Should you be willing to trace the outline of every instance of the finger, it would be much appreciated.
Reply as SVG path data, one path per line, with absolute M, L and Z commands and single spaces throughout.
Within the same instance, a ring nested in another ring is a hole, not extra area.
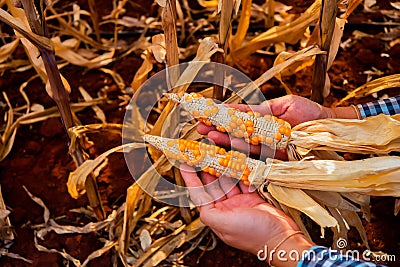
M 239 186 L 242 192 L 242 193 L 246 194 L 253 193 L 256 189 L 255 187 L 251 185 L 252 186 L 245 185 L 243 181 L 239 181 Z
M 216 131 L 210 131 L 207 136 L 212 141 L 219 146 L 228 147 L 230 147 L 231 143 L 231 139 L 229 135 Z
M 234 197 L 232 196 L 237 195 L 241 193 L 241 192 L 237 184 L 238 183 L 236 179 L 233 179 L 229 177 L 222 176 L 218 179 L 221 188 L 224 192 L 227 198 Z
M 208 133 L 207 137 L 211 140 L 216 144 L 220 146 L 227 147 L 231 147 L 242 152 L 246 154 L 256 155 L 260 155 L 266 158 L 273 158 L 275 154 L 275 150 L 270 148 L 266 146 L 262 146 L 258 145 L 257 146 L 246 143 L 243 139 L 232 137 L 224 133 L 219 132 L 215 131 L 212 131 Z M 280 152 L 279 156 L 284 159 L 284 152 Z
M 286 101 L 284 97 L 281 97 L 273 99 L 267 101 L 268 104 L 271 111 L 274 116 L 278 116 L 279 117 L 286 113 L 287 109 L 288 109 L 288 105 L 286 105 L 287 99 Z
M 201 178 L 204 184 L 204 187 L 205 191 L 211 195 L 214 200 L 214 201 L 219 202 L 225 200 L 226 198 L 224 191 L 221 188 L 218 180 L 216 177 L 204 172 L 201 173 Z
M 189 190 L 190 197 L 194 204 L 198 207 L 200 212 L 206 210 L 213 208 L 214 206 L 213 198 L 205 191 L 202 183 L 194 169 L 188 165 L 182 164 L 180 168 L 181 173 L 183 179 L 188 187 L 188 192 Z
M 274 158 L 276 151 L 276 150 L 267 146 L 263 145 L 252 145 L 246 142 L 242 139 L 234 138 L 232 138 L 231 143 L 231 147 L 232 147 L 246 154 L 257 155 L 261 155 L 259 156 L 265 159 L 266 158 Z M 279 154 L 280 157 L 283 158 L 282 151 L 280 151 Z
M 199 123 L 197 127 L 197 131 L 201 134 L 203 135 L 207 135 L 210 131 L 214 131 L 217 129 L 213 126 L 208 126 L 203 123 Z
M 236 138 L 232 138 L 231 141 L 231 146 L 237 150 L 238 150 L 247 154 L 249 153 L 255 155 L 260 155 L 261 151 L 261 147 L 260 145 L 254 146 L 256 145 L 252 145 L 246 142 L 242 139 Z
M 271 110 L 267 101 L 264 102 L 258 105 L 254 105 L 238 104 L 228 104 L 227 106 L 229 107 L 238 109 L 244 112 L 252 111 L 254 112 L 258 112 L 263 115 L 268 114 L 272 114 L 271 111 Z

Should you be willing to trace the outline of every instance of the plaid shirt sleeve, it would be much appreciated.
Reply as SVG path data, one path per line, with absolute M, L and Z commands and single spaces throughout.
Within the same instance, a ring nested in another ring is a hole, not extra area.
M 303 253 L 301 260 L 298 262 L 297 267 L 385 267 L 382 265 L 378 265 L 373 263 L 355 259 L 350 255 L 342 254 L 335 250 L 332 250 L 326 247 L 320 246 L 314 246 L 307 251 Z
M 392 115 L 399 114 L 400 112 L 400 95 L 397 95 L 397 96 L 377 101 L 357 105 L 358 108 L 360 112 L 361 117 L 364 118 L 371 116 L 374 116 L 382 113 L 388 115 Z

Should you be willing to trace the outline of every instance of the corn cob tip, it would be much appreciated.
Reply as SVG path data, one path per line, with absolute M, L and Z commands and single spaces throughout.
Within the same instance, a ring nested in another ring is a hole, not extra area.
M 181 103 L 182 97 L 183 95 L 182 94 L 172 93 L 164 93 L 163 95 L 167 97 L 168 99 L 178 103 Z

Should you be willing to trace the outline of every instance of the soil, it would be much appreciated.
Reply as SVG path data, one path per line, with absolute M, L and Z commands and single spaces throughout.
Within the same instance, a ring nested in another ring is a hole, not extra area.
M 18 131 L 12 151 L 0 164 L 0 183 L 5 202 L 11 213 L 10 217 L 16 236 L 15 240 L 9 251 L 32 260 L 32 264 L 4 256 L 0 258 L 0 266 L 8 267 L 29 266 L 67 266 L 61 255 L 39 252 L 35 247 L 33 241 L 34 231 L 31 226 L 43 222 L 43 209 L 32 201 L 23 188 L 23 185 L 34 195 L 42 199 L 49 209 L 52 217 L 60 223 L 76 225 L 89 222 L 87 218 L 71 211 L 75 208 L 86 207 L 88 203 L 86 198 L 72 199 L 67 191 L 66 183 L 69 173 L 76 168 L 68 153 L 67 138 L 58 117 L 41 122 L 22 126 Z M 377 68 L 384 74 L 371 75 L 375 78 L 400 72 L 400 43 L 391 46 L 389 41 L 382 40 L 379 35 L 386 30 L 383 26 L 366 24 L 371 21 L 380 22 L 388 19 L 378 12 L 366 14 L 360 6 L 350 18 L 343 40 L 350 38 L 355 28 L 372 35 L 368 37 L 354 40 L 349 48 L 341 49 L 329 72 L 332 85 L 331 95 L 327 98 L 325 104 L 330 105 L 343 97 L 350 91 L 365 83 L 369 76 L 363 72 Z M 386 197 L 372 197 L 371 202 L 371 221 L 362 221 L 366 229 L 370 246 L 372 251 L 382 251 L 396 256 L 397 262 L 385 262 L 390 266 L 400 266 L 400 218 L 393 216 L 394 198 Z M 82 100 L 77 89 L 81 85 L 94 97 L 100 94 L 109 97 L 110 103 L 100 105 L 106 114 L 107 122 L 122 123 L 125 110 L 121 103 L 123 94 L 110 76 L 97 70 L 88 70 L 70 65 L 62 69 L 62 73 L 70 83 L 72 89 L 71 102 Z M 98 179 L 98 184 L 105 209 L 109 213 L 113 208 L 122 204 L 127 189 L 133 182 L 122 155 L 115 154 L 110 157 L 109 166 L 103 171 Z M 185 264 L 189 266 L 266 266 L 254 256 L 230 247 L 220 241 L 214 250 L 204 252 L 197 249 L 185 258 Z M 47 247 L 66 251 L 79 260 L 83 260 L 94 250 L 102 246 L 99 233 L 80 235 L 58 235 L 50 232 L 40 243 Z M 35 73 L 32 69 L 22 73 L 7 71 L 0 78 L 1 91 L 6 92 L 13 106 L 17 107 L 25 104 L 19 89 L 20 84 Z M 142 61 L 137 51 L 113 63 L 109 67 L 120 74 L 128 86 Z M 254 79 L 272 66 L 273 56 L 252 55 L 241 63 L 248 75 Z M 309 97 L 312 71 L 310 68 L 284 79 L 295 94 Z M 91 134 L 90 138 L 95 145 L 89 149 L 92 158 L 121 143 L 120 134 Z M 46 93 L 40 79 L 34 79 L 25 90 L 31 102 L 41 104 L 46 108 L 54 106 L 54 102 Z M 144 4 L 139 4 L 128 1 L 132 7 L 126 12 L 133 17 L 156 15 L 157 11 L 152 1 L 138 1 Z M 285 93 L 278 81 L 274 79 L 261 87 L 267 98 L 279 97 Z M 90 108 L 76 114 L 83 125 L 97 122 L 94 112 Z M 96 10 L 101 16 L 109 13 L 112 9 L 111 1 L 96 1 Z M 89 266 L 111 266 L 111 253 L 107 253 L 99 258 L 92 261 Z M 331 237 L 328 232 L 326 239 L 320 239 L 318 226 L 314 226 L 312 234 L 315 242 L 322 245 L 331 245 Z M 353 228 L 349 235 L 350 247 L 362 250 L 361 240 Z M 304 10 L 313 1 L 281 1 L 295 6 L 295 13 Z M 399 94 L 399 88 L 394 88 L 378 93 L 378 97 L 385 95 L 391 96 Z M 387 1 L 377 1 L 381 9 L 395 10 Z M 375 99 L 369 96 L 345 104 L 355 104 Z M 79 0 L 78 4 L 84 9 L 88 10 L 87 1 Z M 2 107 L 1 112 L 2 118 L 7 108 Z M 20 48 L 18 54 L 24 52 Z

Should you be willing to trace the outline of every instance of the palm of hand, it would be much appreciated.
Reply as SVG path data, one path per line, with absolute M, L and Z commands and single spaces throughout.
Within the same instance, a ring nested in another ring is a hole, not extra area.
M 221 240 L 240 249 L 255 253 L 266 245 L 266 239 L 272 243 L 281 238 L 281 234 L 298 228 L 292 220 L 288 221 L 287 216 L 267 203 L 256 193 L 239 193 L 219 202 L 215 202 L 210 209 L 203 210 L 201 214 L 201 220 L 212 229 Z

